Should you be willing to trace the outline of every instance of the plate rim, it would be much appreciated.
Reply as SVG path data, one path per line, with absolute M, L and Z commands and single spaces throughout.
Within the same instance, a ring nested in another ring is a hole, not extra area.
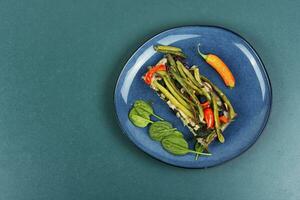
M 119 74 L 113 91 L 113 98 L 115 111 L 114 113 L 116 117 L 118 122 L 118 126 L 120 127 L 123 134 L 126 135 L 132 144 L 147 155 L 154 159 L 159 161 L 162 163 L 172 166 L 180 168 L 189 169 L 203 169 L 215 167 L 226 163 L 235 159 L 243 154 L 251 148 L 257 141 L 265 129 L 270 117 L 272 109 L 273 99 L 273 91 L 272 86 L 269 75 L 263 62 L 261 58 L 253 46 L 242 36 L 236 32 L 222 26 L 212 25 L 184 25 L 182 26 L 177 26 L 170 28 L 164 30 L 146 39 L 134 52 L 127 60 Z M 213 28 L 218 29 L 229 32 L 237 36 L 243 40 L 250 48 L 258 59 L 262 67 L 263 74 L 265 75 L 267 84 L 269 89 L 270 100 L 268 104 L 268 109 L 266 113 L 266 116 L 258 134 L 256 136 L 251 144 L 245 149 L 238 154 L 229 159 L 216 164 L 205 167 L 189 166 L 185 166 L 177 165 L 172 163 L 166 162 L 150 154 L 136 144 L 131 138 L 123 127 L 121 123 L 117 109 L 116 94 L 117 96 L 116 89 L 120 82 L 120 78 L 129 62 L 145 44 L 156 37 L 169 31 L 183 28 Z

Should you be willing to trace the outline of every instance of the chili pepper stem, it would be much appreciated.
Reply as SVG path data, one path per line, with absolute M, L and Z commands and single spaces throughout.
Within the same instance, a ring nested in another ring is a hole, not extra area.
M 197 49 L 198 52 L 201 57 L 205 60 L 207 59 L 208 55 L 202 53 L 199 48 L 200 46 L 200 44 L 198 44 Z

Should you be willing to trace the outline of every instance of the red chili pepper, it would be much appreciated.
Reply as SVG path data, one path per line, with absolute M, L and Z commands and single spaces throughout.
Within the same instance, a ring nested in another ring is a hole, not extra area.
M 207 102 L 201 103 L 201 105 L 205 110 L 205 108 L 209 108 L 210 106 L 210 105 L 209 101 L 205 101 Z
M 166 71 L 166 66 L 164 64 L 161 64 L 157 65 L 153 67 L 146 73 L 144 77 L 144 82 L 145 80 L 146 84 L 150 85 L 152 81 L 153 75 L 155 73 L 158 71 Z
M 219 116 L 220 122 L 225 124 L 229 122 L 229 118 L 223 115 L 224 116 L 220 116 L 220 118 Z
M 209 108 L 204 109 L 204 118 L 207 124 L 207 127 L 210 128 L 214 128 L 214 115 L 212 109 L 208 107 Z

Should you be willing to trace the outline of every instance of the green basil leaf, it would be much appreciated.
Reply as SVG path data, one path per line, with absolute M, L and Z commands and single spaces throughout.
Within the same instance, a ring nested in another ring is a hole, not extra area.
M 134 107 L 129 113 L 129 118 L 130 120 L 135 126 L 143 128 L 147 126 L 149 123 L 153 123 L 152 122 L 150 119 L 150 115 L 140 115 L 140 114 Z
M 174 154 L 175 155 L 184 155 L 190 152 L 190 150 L 188 148 L 188 144 L 184 138 L 170 135 L 170 136 L 164 138 L 161 142 L 162 145 L 164 149 L 170 153 Z
M 171 135 L 174 136 L 183 137 L 182 133 L 176 130 L 176 128 L 173 128 L 171 123 L 164 121 L 158 121 L 151 124 L 151 125 L 149 129 L 149 134 L 152 139 L 158 141 L 160 141 L 164 138 Z

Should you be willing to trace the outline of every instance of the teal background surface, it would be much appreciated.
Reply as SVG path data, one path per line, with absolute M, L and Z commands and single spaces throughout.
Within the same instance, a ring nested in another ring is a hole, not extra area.
M 29 0 L 25 1 L 5 0 L 0 2 L 0 173 L 0 200 L 83 199 L 87 200 L 98 199 L 162 199 L 265 200 L 293 200 L 300 199 L 300 136 L 299 132 L 300 68 L 299 64 L 300 40 L 300 1 L 227 1 L 223 0 L 211 1 L 174 0 L 156 1 L 139 0 L 135 1 L 94 1 L 65 0 L 55 1 Z M 162 163 L 145 154 L 131 143 L 120 130 L 114 113 L 113 92 L 118 75 L 130 55 L 149 38 L 162 31 L 177 26 L 198 24 L 223 26 L 240 34 L 252 44 L 262 58 L 270 77 L 273 88 L 273 107 L 269 121 L 262 135 L 254 146 L 239 157 L 218 167 L 202 170 L 181 169 Z

